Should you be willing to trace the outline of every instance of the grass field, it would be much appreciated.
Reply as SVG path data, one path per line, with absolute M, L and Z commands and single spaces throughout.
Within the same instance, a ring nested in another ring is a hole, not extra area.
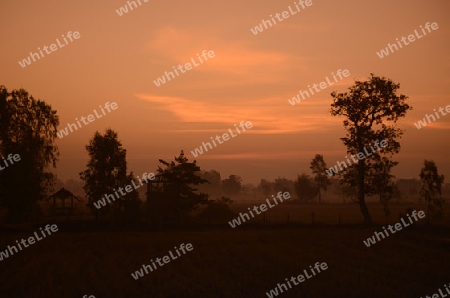
M 250 221 L 256 223 L 262 223 L 264 213 L 266 216 L 266 221 L 268 220 L 272 223 L 286 223 L 289 215 L 289 222 L 296 223 L 311 224 L 311 213 L 314 213 L 314 219 L 316 223 L 329 224 L 329 225 L 338 224 L 340 214 L 340 220 L 342 224 L 362 224 L 363 218 L 359 209 L 359 205 L 355 204 L 333 204 L 311 205 L 299 205 L 282 203 L 255 217 Z M 417 210 L 422 210 L 426 212 L 427 208 L 426 204 L 399 204 L 389 206 L 391 213 L 388 222 L 391 224 L 399 221 L 399 214 L 406 216 L 408 209 Z M 386 224 L 387 220 L 383 210 L 383 206 L 379 204 L 370 204 L 368 205 L 374 224 Z M 237 213 L 242 212 L 248 212 L 248 208 L 261 204 L 253 203 L 255 204 L 237 204 L 231 205 L 232 210 Z M 444 218 L 441 224 L 450 226 L 450 211 L 450 206 L 445 205 L 444 211 L 448 216 Z M 421 223 L 425 223 L 424 219 Z
M 158 231 L 122 231 L 106 231 L 92 222 L 72 223 L 57 222 L 60 231 L 0 262 L 1 297 L 82 297 L 89 294 L 97 297 L 267 297 L 265 293 L 290 277 L 299 275 L 305 269 L 317 262 L 327 262 L 328 269 L 283 293 L 278 297 L 418 297 L 432 294 L 450 282 L 450 230 L 445 226 L 430 228 L 420 222 L 406 228 L 368 248 L 362 242 L 382 228 L 376 225 L 368 229 L 353 225 L 269 225 L 263 228 L 232 229 L 228 226 L 213 227 L 205 226 L 198 230 L 189 229 Z M 192 243 L 194 250 L 136 280 L 130 276 L 144 264 L 150 264 L 150 260 L 167 255 L 168 251 L 183 243 Z M 17 228 L 3 227 L 0 242 L 0 251 L 13 244 L 16 240 L 31 236 L 42 224 Z M 329 205 L 289 207 L 292 214 L 312 211 L 332 217 Z M 356 205 L 336 207 L 348 212 L 348 218 L 357 221 L 361 219 Z M 404 211 L 407 207 L 403 206 L 399 210 Z M 44 223 L 56 223 L 50 220 Z

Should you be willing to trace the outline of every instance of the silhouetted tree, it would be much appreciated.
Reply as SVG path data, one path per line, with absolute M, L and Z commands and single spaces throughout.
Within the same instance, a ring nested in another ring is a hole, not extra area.
M 115 216 L 123 210 L 127 204 L 129 205 L 137 204 L 136 199 L 137 193 L 135 189 L 131 192 L 124 195 L 120 194 L 120 190 L 131 184 L 131 182 L 134 178 L 132 174 L 127 176 L 126 150 L 122 148 L 122 144 L 118 139 L 117 133 L 111 129 L 107 129 L 103 135 L 97 131 L 86 147 L 90 158 L 87 164 L 87 169 L 79 174 L 84 183 L 84 188 L 88 202 L 88 206 L 95 215 L 97 220 L 102 215 L 108 213 L 112 208 Z M 108 204 L 100 209 L 95 208 L 93 203 L 99 200 L 104 196 L 117 192 L 121 197 Z
M 240 176 L 236 175 L 230 175 L 229 178 L 223 180 L 222 184 L 225 194 L 230 195 L 239 195 L 241 190 L 242 184 L 242 179 Z
M 310 176 L 305 174 L 301 174 L 303 175 L 298 175 L 297 181 L 295 183 L 295 190 L 297 194 L 298 198 L 301 202 L 306 202 L 311 200 L 315 198 L 318 194 L 319 190 Z
M 265 179 L 261 179 L 261 180 L 258 186 L 257 187 L 262 193 L 265 196 L 270 196 L 274 191 L 274 184 L 269 181 Z
M 411 109 L 406 102 L 407 96 L 403 95 L 397 95 L 397 91 L 401 85 L 393 83 L 390 79 L 382 77 L 378 77 L 371 74 L 368 81 L 355 81 L 355 85 L 349 88 L 349 93 L 332 93 L 333 101 L 331 108 L 331 114 L 334 116 L 343 116 L 347 118 L 343 121 L 344 127 L 347 131 L 347 137 L 341 139 L 346 147 L 349 154 L 357 155 L 359 152 L 364 153 L 364 149 L 373 144 L 376 140 L 380 141 L 385 140 L 388 144 L 386 147 L 376 151 L 343 171 L 350 175 L 343 179 L 354 179 L 358 192 L 357 199 L 366 224 L 371 226 L 372 220 L 369 211 L 365 202 L 365 195 L 370 194 L 372 190 L 368 187 L 371 181 L 367 177 L 368 173 L 375 167 L 377 158 L 381 156 L 397 154 L 401 144 L 395 140 L 402 135 L 403 131 L 395 126 L 398 119 L 405 116 L 407 111 Z
M 325 171 L 327 167 L 322 155 L 318 154 L 316 154 L 315 158 L 311 161 L 310 168 L 313 172 L 314 180 L 315 181 L 319 191 L 318 195 L 319 205 L 321 202 L 321 190 L 327 191 L 327 187 L 330 183 L 328 179 L 328 176 Z
M 431 215 L 434 219 L 441 220 L 443 215 L 443 210 L 442 187 L 444 180 L 444 176 L 438 174 L 438 170 L 436 164 L 432 161 L 424 160 L 424 166 L 421 170 L 420 174 L 421 186 L 420 195 L 424 198 L 427 203 L 428 209 L 427 219 L 427 223 L 430 223 L 430 217 Z
M 203 178 L 207 180 L 208 180 L 209 184 L 215 187 L 220 187 L 221 181 L 221 176 L 219 172 L 214 170 L 209 170 L 211 171 L 205 171 L 203 172 L 204 174 Z
M 57 128 L 59 121 L 56 111 L 43 101 L 35 99 L 23 89 L 8 92 L 4 86 L 0 86 L 0 155 L 7 156 L 11 154 L 15 157 L 20 156 L 20 160 L 14 159 L 14 163 L 0 171 L 0 203 L 8 209 L 8 221 L 20 221 L 29 219 L 38 208 L 37 202 L 44 199 L 54 180 L 54 175 L 46 170 L 50 165 L 55 168 L 59 153 L 57 148 L 54 144 Z
M 208 203 L 208 195 L 204 193 L 197 193 L 198 190 L 192 186 L 197 186 L 209 182 L 206 180 L 199 176 L 200 169 L 195 159 L 192 163 L 188 162 L 188 158 L 186 158 L 182 149 L 180 154 L 178 157 L 174 157 L 175 160 L 170 163 L 161 159 L 158 160 L 165 168 L 158 167 L 158 173 L 163 175 L 171 181 L 172 183 L 166 185 L 165 188 L 174 188 L 179 194 L 181 199 L 181 203 L 178 210 L 182 215 L 186 215 L 186 213 L 196 208 L 200 204 L 204 204 Z M 174 189 L 164 189 L 165 191 Z
M 221 176 L 219 172 L 214 170 L 209 170 L 211 171 L 203 171 L 198 175 L 202 178 L 208 181 L 209 182 L 202 185 L 199 185 L 199 190 L 203 192 L 205 192 L 211 195 L 213 194 L 218 195 L 221 193 L 222 189 L 221 180 Z
M 288 192 L 292 194 L 294 193 L 294 189 L 295 189 L 293 180 L 290 180 L 284 177 L 279 177 L 275 179 L 273 185 L 273 193 L 277 193 L 280 191 L 284 193 L 284 192 Z

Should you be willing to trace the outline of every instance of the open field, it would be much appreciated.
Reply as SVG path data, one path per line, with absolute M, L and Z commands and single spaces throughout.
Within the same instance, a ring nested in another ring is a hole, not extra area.
M 286 201 L 281 203 L 274 207 L 269 209 L 261 215 L 256 215 L 251 221 L 255 223 L 262 223 L 264 213 L 267 219 L 272 223 L 286 223 L 289 215 L 289 223 L 296 223 L 311 224 L 311 213 L 314 213 L 314 218 L 316 223 L 329 224 L 338 224 L 340 214 L 341 224 L 360 224 L 363 220 L 358 204 L 322 204 L 308 205 L 290 204 Z M 391 212 L 388 223 L 393 224 L 399 222 L 399 214 L 406 216 L 408 209 L 417 210 L 422 210 L 426 212 L 427 208 L 426 204 L 394 204 L 389 206 Z M 383 206 L 377 203 L 368 205 L 374 224 L 386 224 L 386 217 L 383 210 Z M 231 208 L 235 213 L 244 212 L 248 212 L 248 208 L 252 208 L 256 205 L 258 206 L 265 202 L 255 203 L 249 204 L 232 204 Z M 450 226 L 450 207 L 448 204 L 444 206 L 444 217 L 442 224 Z M 421 224 L 425 223 L 425 218 L 418 223 Z
M 450 231 L 447 227 L 429 228 L 419 222 L 369 247 L 365 246 L 362 241 L 373 235 L 373 231 L 380 231 L 380 225 L 367 229 L 349 225 L 301 226 L 288 227 L 275 225 L 263 228 L 232 229 L 228 226 L 210 228 L 157 231 L 104 231 L 96 223 L 58 222 L 59 231 L 0 262 L 1 297 L 81 297 L 86 294 L 98 297 L 267 297 L 265 293 L 292 276 L 297 276 L 317 262 L 327 262 L 328 269 L 281 294 L 281 297 L 418 297 L 434 293 L 450 281 Z M 194 250 L 136 280 L 130 276 L 144 264 L 150 264 L 150 260 L 167 255 L 169 250 L 183 243 L 192 243 Z M 3 227 L 0 250 L 14 244 L 16 240 L 30 236 L 44 223 L 17 229 Z M 329 206 L 313 206 L 318 212 L 328 210 Z M 357 207 L 351 214 L 359 216 Z

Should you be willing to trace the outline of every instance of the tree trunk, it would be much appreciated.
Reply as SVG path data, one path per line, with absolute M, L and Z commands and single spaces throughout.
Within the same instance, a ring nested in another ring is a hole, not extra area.
M 366 204 L 365 201 L 364 195 L 363 194 L 361 198 L 361 196 L 358 198 L 359 200 L 360 209 L 363 215 L 365 224 L 366 226 L 370 226 L 372 223 L 371 215 L 370 214 Z
M 97 210 L 99 209 L 95 210 L 95 216 L 97 223 L 99 220 L 99 210 Z
M 361 160 L 358 164 L 358 179 L 357 177 L 358 185 L 358 200 L 360 207 L 360 209 L 364 218 L 365 225 L 367 226 L 371 226 L 372 222 L 371 216 L 365 202 L 365 189 L 364 185 L 365 171 L 365 165 L 364 160 Z M 360 150 L 361 153 L 364 150 Z

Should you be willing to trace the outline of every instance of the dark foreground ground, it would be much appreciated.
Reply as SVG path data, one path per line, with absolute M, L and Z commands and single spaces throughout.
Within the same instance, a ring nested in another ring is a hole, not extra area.
M 328 269 L 281 294 L 277 297 L 419 297 L 433 294 L 450 282 L 450 232 L 449 228 L 431 229 L 423 225 L 411 226 L 367 248 L 363 243 L 376 230 L 380 230 L 380 226 L 366 229 L 353 226 L 279 227 L 238 230 L 229 227 L 204 229 L 200 231 L 178 231 L 174 230 L 154 232 L 118 231 L 74 231 L 67 226 L 60 225 L 59 231 L 0 262 L 0 297 L 80 297 L 92 295 L 99 297 L 267 297 L 266 293 L 287 278 L 301 274 L 303 270 L 317 262 L 327 262 Z M 150 260 L 167 255 L 169 250 L 183 243 L 192 243 L 194 250 L 136 280 L 130 276 L 144 264 L 150 264 Z M 7 245 L 15 244 L 15 240 L 31 236 L 39 226 L 25 230 L 2 230 L 0 240 L 0 250 L 6 249 Z

